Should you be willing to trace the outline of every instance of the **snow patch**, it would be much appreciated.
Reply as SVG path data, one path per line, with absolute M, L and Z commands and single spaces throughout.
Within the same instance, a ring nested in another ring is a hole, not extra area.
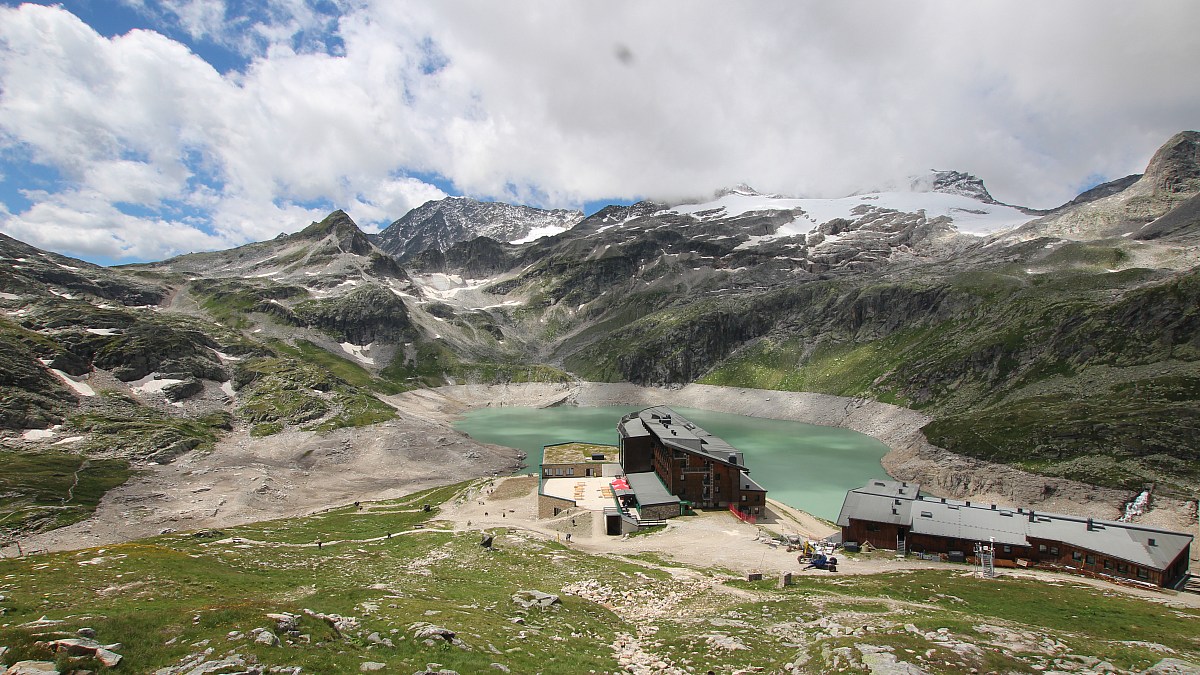
M 72 436 L 70 437 L 64 438 L 55 442 L 54 445 L 63 445 L 67 444 L 76 443 L 85 439 L 85 436 Z
M 0 299 L 9 300 L 18 300 L 22 296 L 14 294 L 5 292 L 0 292 Z
M 518 244 L 529 243 L 545 237 L 551 237 L 566 232 L 570 228 L 552 225 L 533 227 L 528 235 L 520 239 L 514 240 L 509 243 Z
M 57 425 L 48 429 L 28 429 L 24 431 L 21 437 L 24 440 L 28 440 L 32 441 L 49 439 L 55 437 L 59 426 Z
M 103 329 L 96 329 L 90 328 L 85 331 L 92 334 L 104 336 L 111 336 L 117 334 L 120 332 L 116 329 L 107 328 Z
M 244 357 L 237 357 L 229 355 L 214 349 L 213 352 L 223 361 L 240 361 Z
M 129 384 L 133 391 L 145 394 L 148 393 L 159 393 L 166 387 L 170 385 L 182 382 L 183 380 L 167 378 L 159 379 L 155 379 L 160 375 L 156 372 Z
M 357 360 L 365 364 L 374 365 L 374 359 L 366 355 L 370 350 L 374 343 L 371 343 L 364 346 L 360 346 L 346 342 L 340 343 L 341 349 L 352 356 Z
M 77 271 L 80 269 L 77 267 L 75 267 L 59 263 L 57 263 L 57 264 L 60 268 L 72 271 Z
M 236 398 L 236 393 L 233 387 L 232 381 L 226 381 L 221 383 L 220 387 L 223 392 L 227 394 L 231 399 Z
M 71 294 L 51 288 L 48 291 L 52 294 L 65 299 L 75 299 L 75 297 Z
M 63 382 L 69 386 L 79 394 L 83 396 L 96 396 L 95 391 L 87 383 L 75 379 L 63 371 L 56 369 L 50 368 L 51 372 L 58 376 Z

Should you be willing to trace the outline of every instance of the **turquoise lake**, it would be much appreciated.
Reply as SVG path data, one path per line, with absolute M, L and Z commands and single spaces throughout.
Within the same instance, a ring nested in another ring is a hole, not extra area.
M 771 498 L 829 520 L 835 520 L 847 490 L 862 486 L 869 479 L 887 477 L 879 462 L 889 449 L 874 438 L 849 430 L 787 421 L 757 418 L 682 407 L 673 407 L 683 416 L 743 451 L 752 477 L 767 489 Z M 465 414 L 453 426 L 480 441 L 520 449 L 529 455 L 526 464 L 535 469 L 540 464 L 543 445 L 573 441 L 618 444 L 616 424 L 623 415 L 638 410 L 643 406 L 579 407 L 561 406 L 541 409 L 513 407 L 478 409 Z

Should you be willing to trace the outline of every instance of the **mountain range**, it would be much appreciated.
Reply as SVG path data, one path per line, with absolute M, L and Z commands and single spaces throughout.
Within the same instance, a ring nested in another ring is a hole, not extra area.
M 665 385 L 695 382 L 866 397 L 918 409 L 933 417 L 925 432 L 930 441 L 955 453 L 1008 463 L 1038 473 L 1195 499 L 1200 491 L 1200 275 L 1200 133 L 1188 130 L 1167 140 L 1143 173 L 1097 186 L 1058 208 L 1042 211 L 998 203 L 976 176 L 953 171 L 934 171 L 900 188 L 833 199 L 788 198 L 738 186 L 693 203 L 644 202 L 603 208 L 590 216 L 453 197 L 423 204 L 372 237 L 340 210 L 294 234 L 229 250 L 185 255 L 155 263 L 105 268 L 37 249 L 0 234 L 0 425 L 10 446 L 38 448 L 51 444 L 90 456 L 171 460 L 242 424 L 259 436 L 296 428 L 319 430 L 376 423 L 396 414 L 377 395 L 448 383 L 593 380 Z

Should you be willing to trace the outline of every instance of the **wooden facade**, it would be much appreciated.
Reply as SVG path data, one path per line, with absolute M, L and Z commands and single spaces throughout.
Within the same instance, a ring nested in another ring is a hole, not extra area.
M 749 470 L 741 462 L 742 454 L 722 440 L 709 434 L 669 409 L 660 407 L 649 409 L 627 416 L 618 427 L 621 439 L 622 468 L 628 473 L 652 471 L 658 475 L 669 492 L 697 508 L 726 508 L 732 505 L 745 513 L 759 515 L 766 507 L 766 490 L 748 477 Z
M 920 486 L 876 480 L 864 488 L 849 491 L 838 519 L 843 542 L 870 543 L 873 547 L 919 553 L 974 555 L 976 544 L 993 544 L 997 566 L 1049 567 L 1089 575 L 1123 579 L 1160 586 L 1174 586 L 1187 576 L 1192 535 L 1129 524 L 1038 512 L 1022 508 L 1014 509 L 918 496 Z

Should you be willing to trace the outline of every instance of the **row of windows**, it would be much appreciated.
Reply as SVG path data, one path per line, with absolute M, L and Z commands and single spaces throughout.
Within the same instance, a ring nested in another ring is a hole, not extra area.
M 1150 574 L 1147 569 L 1108 559 L 1104 559 L 1103 564 L 1103 569 L 1107 571 L 1115 571 L 1120 574 L 1129 574 L 1131 570 L 1135 571 L 1137 577 L 1141 579 L 1150 579 Z M 1097 555 L 1090 553 L 1086 553 L 1077 550 L 1072 552 L 1071 557 L 1074 562 L 1086 565 L 1093 566 L 1097 564 Z M 1058 552 L 1056 547 L 1050 547 L 1050 552 L 1056 556 Z M 1043 546 L 1039 546 L 1039 550 L 1043 550 L 1047 547 Z
M 564 469 L 560 468 L 544 468 L 544 474 L 546 477 L 555 476 L 574 476 L 574 467 L 568 467 L 564 475 Z

